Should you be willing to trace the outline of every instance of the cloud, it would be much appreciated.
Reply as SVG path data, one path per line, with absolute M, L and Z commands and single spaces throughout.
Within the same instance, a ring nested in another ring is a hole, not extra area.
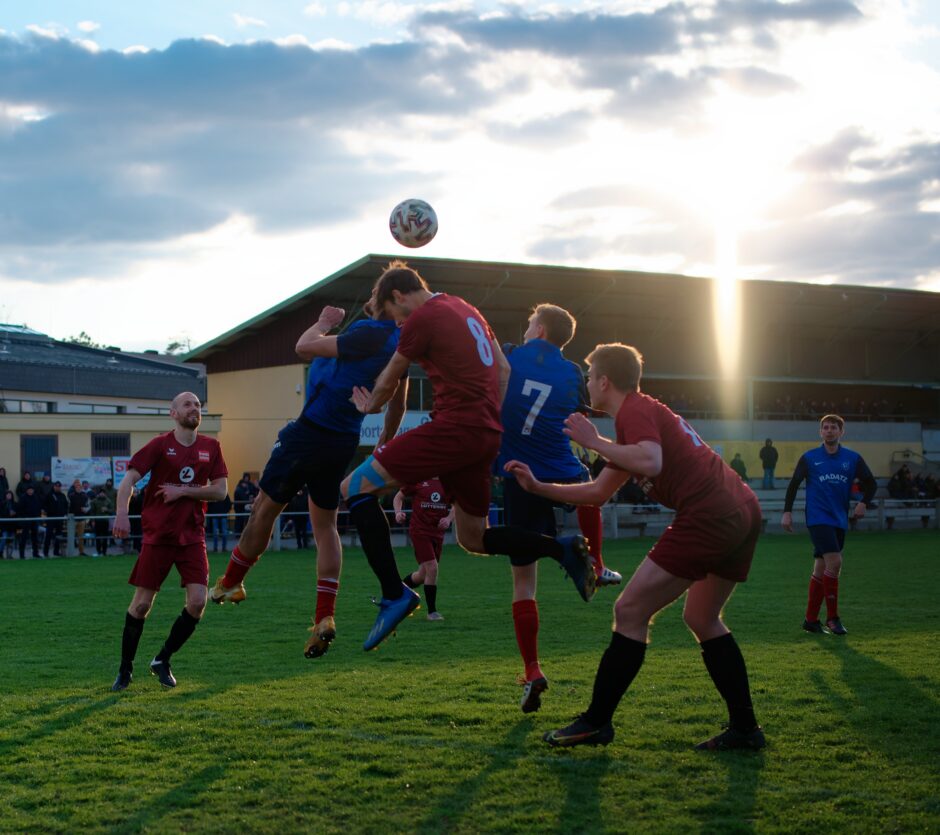
M 232 13 L 233 20 L 237 28 L 265 28 L 269 25 L 264 20 L 257 18 L 242 15 L 239 13 Z
M 94 21 L 86 20 L 78 23 L 77 26 L 78 30 L 86 34 L 91 34 L 97 31 L 101 28 L 101 24 Z

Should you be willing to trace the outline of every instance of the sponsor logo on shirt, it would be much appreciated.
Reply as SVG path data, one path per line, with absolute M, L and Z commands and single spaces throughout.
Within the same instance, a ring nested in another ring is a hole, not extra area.
M 166 452 L 167 456 L 176 456 L 176 452 L 174 447 L 169 447 Z
M 198 460 L 201 462 L 210 462 L 210 452 L 206 450 L 198 450 Z
M 823 473 L 817 478 L 821 482 L 834 482 L 847 483 L 848 481 L 847 477 L 838 473 Z
M 192 482 L 195 476 L 195 473 L 192 467 L 186 466 L 181 469 L 179 474 L 179 478 L 181 483 L 186 484 Z
M 430 496 L 432 502 L 437 503 L 441 502 L 441 495 L 438 491 L 433 491 Z

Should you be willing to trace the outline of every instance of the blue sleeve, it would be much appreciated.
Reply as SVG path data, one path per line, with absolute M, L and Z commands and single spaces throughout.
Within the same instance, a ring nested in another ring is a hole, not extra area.
M 338 358 L 345 361 L 361 359 L 372 356 L 379 352 L 388 340 L 389 334 L 387 328 L 379 326 L 372 326 L 371 323 L 362 322 L 355 325 L 337 337 L 337 348 Z
M 794 502 L 799 485 L 808 476 L 808 465 L 804 454 L 799 460 L 787 489 L 784 507 L 784 512 L 792 512 Z

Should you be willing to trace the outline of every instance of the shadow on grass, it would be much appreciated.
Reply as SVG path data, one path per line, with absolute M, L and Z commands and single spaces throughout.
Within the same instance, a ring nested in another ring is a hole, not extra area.
M 706 833 L 755 832 L 755 806 L 761 771 L 765 764 L 764 752 L 736 751 L 702 753 L 702 768 L 725 769 L 727 777 L 726 791 L 706 806 L 696 815 L 702 822 L 700 832 Z
M 0 759 L 9 754 L 22 751 L 23 747 L 40 741 L 61 732 L 71 731 L 99 713 L 115 707 L 123 700 L 134 697 L 126 693 L 109 693 L 100 696 L 97 692 L 92 692 L 87 695 L 75 696 L 46 703 L 42 702 L 27 712 L 19 713 L 16 722 L 22 722 L 43 714 L 56 713 L 37 726 L 18 733 L 15 731 L 5 739 L 0 739 Z M 191 690 L 183 693 L 167 693 L 166 698 L 174 700 L 174 705 L 182 701 L 201 700 L 216 696 L 228 688 L 210 686 Z M 61 712 L 57 712 L 60 707 L 77 701 L 84 703 L 72 709 Z M 12 723 L 7 725 L 8 731 Z
M 517 760 L 521 759 L 525 753 L 525 741 L 531 729 L 531 724 L 528 719 L 522 719 L 513 726 L 503 740 L 492 747 L 492 755 L 484 768 L 456 784 L 449 793 L 440 798 L 431 811 L 414 827 L 414 831 L 422 834 L 452 831 L 461 828 L 462 819 L 473 806 L 481 792 L 490 784 L 493 777 L 514 767 Z M 472 829 L 472 821 L 469 825 L 462 827 Z
M 836 708 L 841 718 L 855 727 L 860 737 L 892 758 L 923 766 L 925 757 L 938 746 L 938 728 L 940 724 L 940 703 L 920 685 L 901 674 L 891 667 L 860 652 L 847 642 L 828 641 L 820 644 L 841 662 L 841 678 L 854 694 L 854 699 L 833 690 L 820 672 L 815 671 L 809 676 L 824 698 Z
M 611 760 L 606 748 L 602 750 L 594 748 L 589 757 L 565 756 L 570 755 L 571 751 L 558 751 L 560 755 L 549 760 L 549 767 L 566 787 L 565 803 L 560 812 L 558 824 L 555 831 L 563 835 L 575 832 L 596 832 L 604 830 L 600 800 L 604 778 L 610 768 Z
M 158 822 L 168 814 L 179 810 L 193 807 L 199 798 L 207 792 L 211 786 L 221 778 L 225 772 L 225 767 L 220 764 L 212 764 L 195 773 L 183 782 L 152 798 L 132 816 L 111 828 L 110 832 L 139 832 Z

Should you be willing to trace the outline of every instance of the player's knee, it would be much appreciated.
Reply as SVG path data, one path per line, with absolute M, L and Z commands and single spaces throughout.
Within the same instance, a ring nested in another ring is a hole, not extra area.
M 617 628 L 642 627 L 647 626 L 652 616 L 642 604 L 642 601 L 634 596 L 628 586 L 618 598 L 614 605 L 614 621 Z
M 689 630 L 701 640 L 712 634 L 721 623 L 720 618 L 709 613 L 704 613 L 693 610 L 685 609 L 683 612 L 683 619 Z
M 131 603 L 130 611 L 133 616 L 138 619 L 146 619 L 149 614 L 152 607 L 152 601 L 144 602 Z
M 435 584 L 438 576 L 438 567 L 436 561 L 432 561 L 424 565 L 424 582 L 427 584 Z

